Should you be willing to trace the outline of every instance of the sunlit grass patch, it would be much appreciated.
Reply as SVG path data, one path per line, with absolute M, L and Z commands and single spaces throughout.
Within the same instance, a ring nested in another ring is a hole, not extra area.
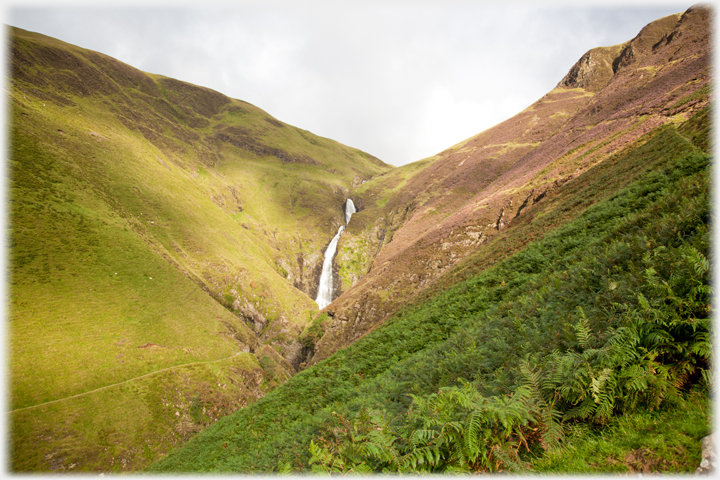
M 625 414 L 612 420 L 609 424 L 600 428 L 569 428 L 570 435 L 566 437 L 563 446 L 531 462 L 531 468 L 537 473 L 653 473 L 692 472 L 699 466 L 701 459 L 701 438 L 711 433 L 711 404 L 704 392 L 696 392 L 674 405 L 666 406 L 655 411 L 647 410 Z

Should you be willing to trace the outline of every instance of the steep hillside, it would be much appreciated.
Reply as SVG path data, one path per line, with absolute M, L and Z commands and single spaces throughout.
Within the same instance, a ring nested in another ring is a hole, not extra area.
M 225 418 L 149 468 L 153 472 L 237 473 L 258 472 L 396 473 L 509 471 L 514 473 L 691 472 L 700 464 L 700 439 L 710 432 L 711 318 L 708 253 L 710 242 L 710 156 L 687 138 L 708 133 L 707 115 L 698 114 L 679 126 L 665 126 L 641 146 L 609 159 L 567 182 L 564 194 L 548 198 L 541 212 L 523 228 L 526 235 L 542 235 L 513 255 L 480 270 L 440 293 L 403 310 L 353 344 L 300 373 L 256 403 Z M 635 175 L 635 179 L 566 222 L 563 218 L 622 175 Z
M 552 195 L 562 195 L 566 183 L 616 154 L 641 145 L 662 126 L 681 123 L 708 105 L 710 86 L 710 11 L 705 8 L 692 8 L 685 13 L 662 18 L 646 26 L 635 38 L 621 45 L 593 49 L 582 57 L 557 87 L 518 115 L 435 156 L 375 178 L 353 192 L 363 198 L 365 210 L 356 217 L 339 244 L 338 270 L 344 293 L 325 309 L 330 317 L 324 323 L 324 334 L 316 343 L 311 365 L 361 337 L 428 287 L 437 283 L 439 290 L 453 284 L 455 276 L 445 275 L 457 264 L 470 256 L 482 264 L 492 264 L 519 249 L 529 238 L 501 246 L 496 242 L 506 242 L 503 232 L 539 214 L 538 210 Z M 568 213 L 563 221 L 570 219 L 588 205 L 605 197 L 634 177 L 621 176 L 595 198 L 590 198 Z
M 392 168 L 370 155 L 280 122 L 256 107 L 204 88 L 138 71 L 107 56 L 13 27 L 9 32 L 10 207 L 9 342 L 12 468 L 18 470 L 126 470 L 139 468 L 222 416 L 254 401 L 295 373 L 304 346 L 295 339 L 317 310 L 314 297 L 324 249 L 343 220 L 342 206 L 350 188 Z
M 223 419 L 150 467 L 151 472 L 323 472 L 327 473 L 530 472 L 691 472 L 700 463 L 700 438 L 708 434 L 712 365 L 709 253 L 710 237 L 710 132 L 709 9 L 695 8 L 650 24 L 627 44 L 593 50 L 583 57 L 554 90 L 519 115 L 436 156 L 374 178 L 352 192 L 364 206 L 341 240 L 338 272 L 346 289 L 301 336 L 305 344 L 316 351 L 311 365 L 253 405 Z

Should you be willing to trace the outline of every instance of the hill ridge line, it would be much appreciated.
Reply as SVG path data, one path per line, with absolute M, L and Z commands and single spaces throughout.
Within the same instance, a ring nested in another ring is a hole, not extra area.
M 71 399 L 91 394 L 106 389 L 127 383 L 165 371 L 187 366 L 193 365 L 215 363 L 233 358 L 245 352 L 240 351 L 229 357 L 214 360 L 198 362 L 194 362 L 168 367 L 120 382 L 114 384 L 108 385 L 89 391 L 58 399 L 9 411 L 8 413 L 13 413 L 38 407 Z

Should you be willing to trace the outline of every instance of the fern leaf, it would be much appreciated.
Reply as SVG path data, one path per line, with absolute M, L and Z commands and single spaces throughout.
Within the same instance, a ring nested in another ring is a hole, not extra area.
M 581 318 L 575 326 L 576 335 L 578 342 L 583 349 L 590 348 L 591 333 L 592 334 L 589 322 L 584 311 L 581 306 L 576 306 Z

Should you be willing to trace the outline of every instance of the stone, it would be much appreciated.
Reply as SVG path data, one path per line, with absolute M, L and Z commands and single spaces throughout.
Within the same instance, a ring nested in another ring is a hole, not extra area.
M 695 472 L 696 475 L 709 475 L 714 473 L 717 461 L 715 449 L 716 437 L 716 433 L 707 436 L 702 439 L 702 460 Z

